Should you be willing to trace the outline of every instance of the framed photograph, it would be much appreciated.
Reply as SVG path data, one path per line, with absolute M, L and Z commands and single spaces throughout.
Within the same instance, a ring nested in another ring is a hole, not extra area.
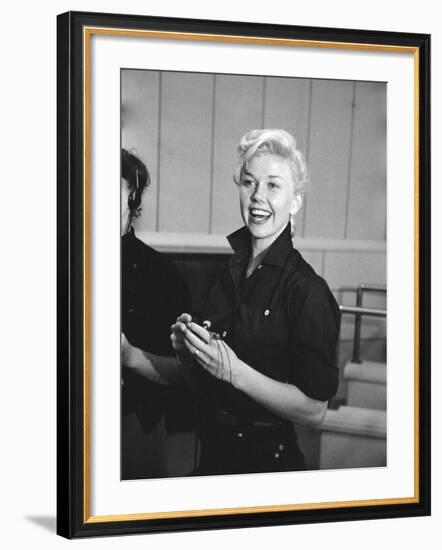
M 57 91 L 58 179 L 58 466 L 57 533 L 67 538 L 428 515 L 430 506 L 430 35 L 75 12 L 58 15 Z

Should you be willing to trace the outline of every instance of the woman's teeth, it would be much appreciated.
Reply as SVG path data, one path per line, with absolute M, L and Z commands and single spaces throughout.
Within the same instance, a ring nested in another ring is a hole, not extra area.
M 258 220 L 262 220 L 260 221 L 267 219 L 271 214 L 267 211 L 259 209 L 252 209 L 251 208 L 250 213 L 253 219 Z

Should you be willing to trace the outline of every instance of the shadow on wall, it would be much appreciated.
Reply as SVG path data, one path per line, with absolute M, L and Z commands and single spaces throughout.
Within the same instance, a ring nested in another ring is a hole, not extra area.
M 25 519 L 49 532 L 54 533 L 56 532 L 56 516 L 25 516 Z

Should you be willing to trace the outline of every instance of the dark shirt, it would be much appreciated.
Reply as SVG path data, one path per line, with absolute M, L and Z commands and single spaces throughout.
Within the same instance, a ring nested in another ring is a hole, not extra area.
M 175 356 L 170 339 L 170 328 L 180 314 L 191 309 L 190 294 L 186 283 L 177 266 L 169 259 L 145 244 L 135 236 L 135 232 L 132 228 L 129 233 L 122 237 L 122 331 L 131 345 L 160 356 Z M 155 423 L 164 412 L 170 392 L 168 388 L 151 382 L 131 369 L 123 368 L 123 411 L 127 413 L 132 411 L 136 412 L 146 431 Z
M 251 251 L 250 234 L 245 227 L 227 237 L 234 253 L 219 277 L 210 288 L 202 319 L 212 321 L 211 330 L 220 334 L 241 360 L 260 372 L 276 380 L 294 385 L 307 395 L 317 400 L 326 401 L 336 393 L 338 382 L 338 373 L 335 355 L 339 329 L 339 308 L 327 284 L 292 246 L 289 225 L 270 247 L 263 260 L 250 277 L 244 278 Z M 247 396 L 230 385 L 201 373 L 202 381 L 210 405 L 252 419 L 275 420 L 275 416 Z
M 145 244 L 135 236 L 135 232 L 132 228 L 129 233 L 122 238 L 122 331 L 132 345 L 158 355 L 169 356 L 175 356 L 170 339 L 170 327 L 181 313 L 189 311 L 191 307 L 191 300 L 187 284 L 177 266 L 168 258 Z

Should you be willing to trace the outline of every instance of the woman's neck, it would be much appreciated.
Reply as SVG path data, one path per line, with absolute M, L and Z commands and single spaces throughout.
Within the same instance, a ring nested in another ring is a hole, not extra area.
M 252 251 L 249 258 L 246 275 L 248 277 L 251 275 L 258 265 L 260 265 L 266 254 L 270 245 L 263 249 L 255 246 L 252 240 Z
M 272 239 L 271 243 L 263 241 L 263 239 L 257 239 L 251 238 L 251 252 L 247 268 L 247 272 L 246 275 L 247 277 L 253 273 L 257 266 L 261 264 L 267 252 L 274 242 L 277 240 L 284 230 L 286 226 Z

